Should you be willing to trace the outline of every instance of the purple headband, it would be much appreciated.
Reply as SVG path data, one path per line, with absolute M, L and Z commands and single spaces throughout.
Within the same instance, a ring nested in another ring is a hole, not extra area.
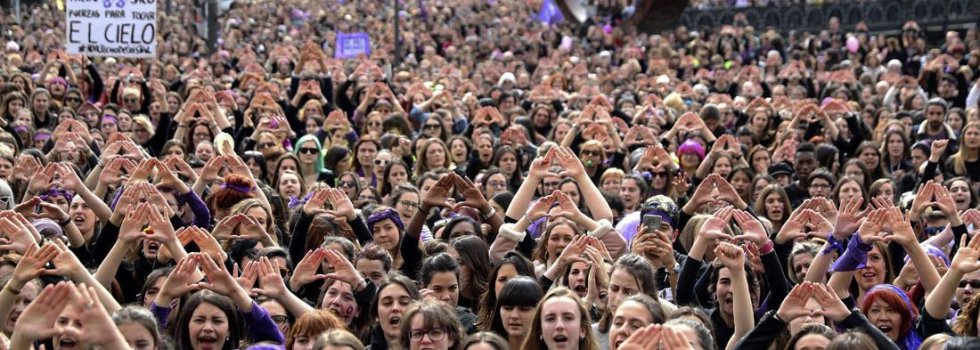
M 43 194 L 39 196 L 41 200 L 46 202 L 54 199 L 60 196 L 66 199 L 70 203 L 74 195 L 74 193 L 70 191 L 56 188 L 52 188 Z
M 17 133 L 22 133 L 28 131 L 28 130 L 27 126 L 23 125 L 17 125 L 13 127 L 13 131 L 14 131 Z
M 945 252 L 938 248 L 930 244 L 921 244 L 922 248 L 928 255 L 935 256 L 941 258 L 947 267 L 950 266 L 950 260 Z M 911 259 L 907 254 L 904 259 L 905 263 L 909 263 Z
M 102 117 L 102 121 L 110 120 L 118 124 L 118 120 L 115 115 L 107 114 Z
M 220 189 L 229 189 L 248 194 L 249 193 L 251 193 L 252 186 L 234 184 L 230 184 L 226 182 L 220 186 Z
M 391 220 L 394 224 L 398 227 L 399 231 L 404 231 L 404 225 L 402 221 L 398 212 L 391 208 L 387 208 L 374 213 L 368 217 L 367 222 L 369 227 L 373 232 L 373 227 L 378 223 L 387 219 Z
M 54 77 L 49 79 L 48 78 L 48 83 L 55 84 L 59 84 L 64 86 L 67 87 L 70 85 L 68 83 L 64 78 L 60 77 Z

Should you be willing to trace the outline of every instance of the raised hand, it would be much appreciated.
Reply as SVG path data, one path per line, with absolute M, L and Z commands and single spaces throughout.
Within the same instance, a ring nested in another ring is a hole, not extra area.
M 199 262 L 194 256 L 199 253 L 192 253 L 178 262 L 164 283 L 157 295 L 155 302 L 158 306 L 166 307 L 170 306 L 171 301 L 191 292 L 201 289 L 197 282 L 196 274 Z
M 213 259 L 205 254 L 193 253 L 188 257 L 193 257 L 201 268 L 202 272 L 207 276 L 207 282 L 199 282 L 198 285 L 219 294 L 225 295 L 235 300 L 240 300 L 242 296 L 250 301 L 248 294 L 235 280 L 227 270 L 223 263 L 218 263 Z
M 837 216 L 833 234 L 838 240 L 843 240 L 850 235 L 858 230 L 862 222 L 860 218 L 868 215 L 870 211 L 861 212 L 861 206 L 863 202 L 863 198 L 857 196 L 844 199 L 840 206 L 840 210 Z
M 539 181 L 547 176 L 557 176 L 557 174 L 550 173 L 549 169 L 557 163 L 556 156 L 557 158 L 557 149 L 552 146 L 544 156 L 535 158 L 531 164 L 528 175 L 529 180 L 533 178 Z
M 311 197 L 304 203 L 303 208 L 303 213 L 308 216 L 314 216 L 321 213 L 326 213 L 325 204 L 329 195 L 328 189 L 320 189 L 315 191 Z
M 463 197 L 463 202 L 457 204 L 453 207 L 466 206 L 479 210 L 481 214 L 487 215 L 492 209 L 492 207 L 483 194 L 468 178 L 462 177 L 455 173 L 450 172 L 449 176 L 453 178 L 455 188 Z
M 51 244 L 47 244 L 42 247 L 33 244 L 28 247 L 26 252 L 14 269 L 9 282 L 9 287 L 17 290 L 21 290 L 25 284 L 34 279 L 41 276 L 45 271 L 45 265 L 57 256 L 59 252 L 55 246 Z
M 267 257 L 263 257 L 253 263 L 257 270 L 260 288 L 253 288 L 252 293 L 274 298 L 278 298 L 283 296 L 290 292 L 287 288 L 283 279 L 279 272 L 279 267 Z
M 958 250 L 951 263 L 950 268 L 965 274 L 980 270 L 980 240 L 979 235 L 974 235 L 972 239 L 968 239 L 967 235 L 963 235 L 961 238 L 960 248 Z
M 13 251 L 23 255 L 31 245 L 36 246 L 38 243 L 36 237 L 41 237 L 23 215 L 11 211 L 7 211 L 2 215 L 0 215 L 0 231 L 4 235 L 0 240 L 0 250 Z
M 891 226 L 891 233 L 884 237 L 885 241 L 890 242 L 896 242 L 905 247 L 914 244 L 919 244 L 916 236 L 912 228 L 910 220 L 911 216 L 903 217 L 901 211 L 896 207 L 892 207 L 887 209 L 878 209 L 884 211 L 883 214 L 887 223 Z
M 814 283 L 812 297 L 818 301 L 820 307 L 817 311 L 817 313 L 826 317 L 835 322 L 839 322 L 850 316 L 851 312 L 843 302 L 832 287 L 827 285 L 815 284 Z
M 435 184 L 429 189 L 422 198 L 420 208 L 424 213 L 428 213 L 433 208 L 438 207 L 453 208 L 449 202 L 449 198 L 455 184 L 455 180 L 452 174 L 448 173 L 439 178 Z
M 746 211 L 739 210 L 733 212 L 733 217 L 738 225 L 742 228 L 743 234 L 735 237 L 735 241 L 748 241 L 754 244 L 758 247 L 764 246 L 769 240 L 766 230 L 758 220 Z
M 742 270 L 745 263 L 745 253 L 742 248 L 733 244 L 725 242 L 720 242 L 715 248 L 714 252 L 716 257 L 723 265 L 731 270 Z
M 125 339 L 102 302 L 95 288 L 84 284 L 71 285 L 72 289 L 70 300 L 74 305 L 81 324 L 80 328 L 72 327 L 63 328 L 62 334 L 74 338 L 86 348 L 92 347 L 107 348 L 122 348 L 127 346 Z
M 822 288 L 815 285 L 810 282 L 804 282 L 793 287 L 793 288 L 784 300 L 775 314 L 782 320 L 787 323 L 799 317 L 807 315 L 811 312 L 806 309 L 806 304 L 812 296 L 815 288 Z
M 343 218 L 349 221 L 356 219 L 356 213 L 352 204 L 345 192 L 339 189 L 327 189 L 327 199 L 332 206 L 332 210 L 327 210 L 326 213 L 336 218 Z
M 301 261 L 295 267 L 292 275 L 289 281 L 289 288 L 294 291 L 306 285 L 315 281 L 325 279 L 327 275 L 323 274 L 316 274 L 326 256 L 326 250 L 319 248 L 315 250 L 308 251 Z
M 22 337 L 30 341 L 50 338 L 61 333 L 63 329 L 56 322 L 58 317 L 71 300 L 72 286 L 70 282 L 61 282 L 55 285 L 48 285 L 41 292 L 22 312 L 14 327 L 14 338 Z
M 335 279 L 350 284 L 355 290 L 365 278 L 358 272 L 350 261 L 340 253 L 335 250 L 331 249 L 325 251 L 325 260 L 330 266 L 333 272 L 326 274 L 326 278 Z
M 703 224 L 697 238 L 702 239 L 712 242 L 718 240 L 728 241 L 732 239 L 732 236 L 726 233 L 725 231 L 734 214 L 735 210 L 733 207 L 729 206 L 719 210 Z
M 861 243 L 870 244 L 873 242 L 881 241 L 884 239 L 878 235 L 879 233 L 887 221 L 887 216 L 883 209 L 875 209 L 860 226 L 857 233 Z

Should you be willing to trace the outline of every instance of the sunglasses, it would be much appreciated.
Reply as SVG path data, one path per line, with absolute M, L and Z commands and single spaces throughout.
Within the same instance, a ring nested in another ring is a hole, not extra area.
M 375 159 L 374 162 L 375 165 L 381 166 L 385 166 L 387 165 L 389 161 L 387 160 L 383 160 Z
M 601 151 L 597 150 L 582 150 L 581 153 L 584 156 L 601 156 Z
M 655 178 L 661 177 L 663 178 L 667 178 L 669 174 L 669 173 L 665 171 L 660 171 L 662 172 L 654 172 L 650 174 Z
M 81 98 L 73 97 L 66 97 L 65 100 L 67 102 L 79 103 L 83 101 L 82 100 Z
M 964 288 L 968 285 L 974 289 L 980 289 L 980 280 L 961 280 L 959 283 L 959 288 Z
M 319 151 L 315 148 L 300 148 L 299 152 L 302 154 L 315 154 Z
M 271 148 L 275 146 L 275 143 L 271 142 L 266 142 L 264 143 L 260 143 L 257 145 L 257 149 L 264 149 Z
M 383 124 L 380 122 L 375 121 L 371 122 L 369 122 L 368 121 L 367 126 L 371 127 L 380 126 Z
M 348 188 L 355 187 L 356 185 L 357 184 L 353 181 L 339 181 L 337 185 L 339 186 L 337 187 Z

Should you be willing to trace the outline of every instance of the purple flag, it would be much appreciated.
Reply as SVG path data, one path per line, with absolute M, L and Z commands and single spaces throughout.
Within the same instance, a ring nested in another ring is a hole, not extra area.
M 554 0 L 545 0 L 542 4 L 538 14 L 537 18 L 544 23 L 550 25 L 554 25 L 563 21 L 564 19 L 562 15 L 560 10 L 555 3 Z
M 361 54 L 368 56 L 370 56 L 371 48 L 370 38 L 368 34 L 363 32 L 351 33 L 346 33 L 338 32 L 335 43 L 335 58 L 343 59 L 354 58 Z

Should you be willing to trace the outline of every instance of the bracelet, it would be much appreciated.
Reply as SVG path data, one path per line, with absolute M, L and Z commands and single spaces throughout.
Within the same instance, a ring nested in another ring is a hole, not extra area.
M 5 286 L 3 290 L 8 291 L 14 295 L 16 296 L 17 295 L 21 294 L 22 290 L 22 289 L 19 290 L 13 287 L 12 286 L 10 282 L 8 282 Z
M 59 226 L 63 227 L 67 226 L 72 223 L 72 221 L 71 217 L 68 217 L 68 218 L 60 222 L 58 222 Z
M 485 215 L 481 214 L 481 219 L 484 221 L 486 221 L 491 217 L 496 214 L 496 210 L 491 205 L 491 210 Z
M 768 240 L 765 244 L 759 247 L 759 251 L 760 255 L 768 254 L 774 250 L 774 244 L 772 240 Z

